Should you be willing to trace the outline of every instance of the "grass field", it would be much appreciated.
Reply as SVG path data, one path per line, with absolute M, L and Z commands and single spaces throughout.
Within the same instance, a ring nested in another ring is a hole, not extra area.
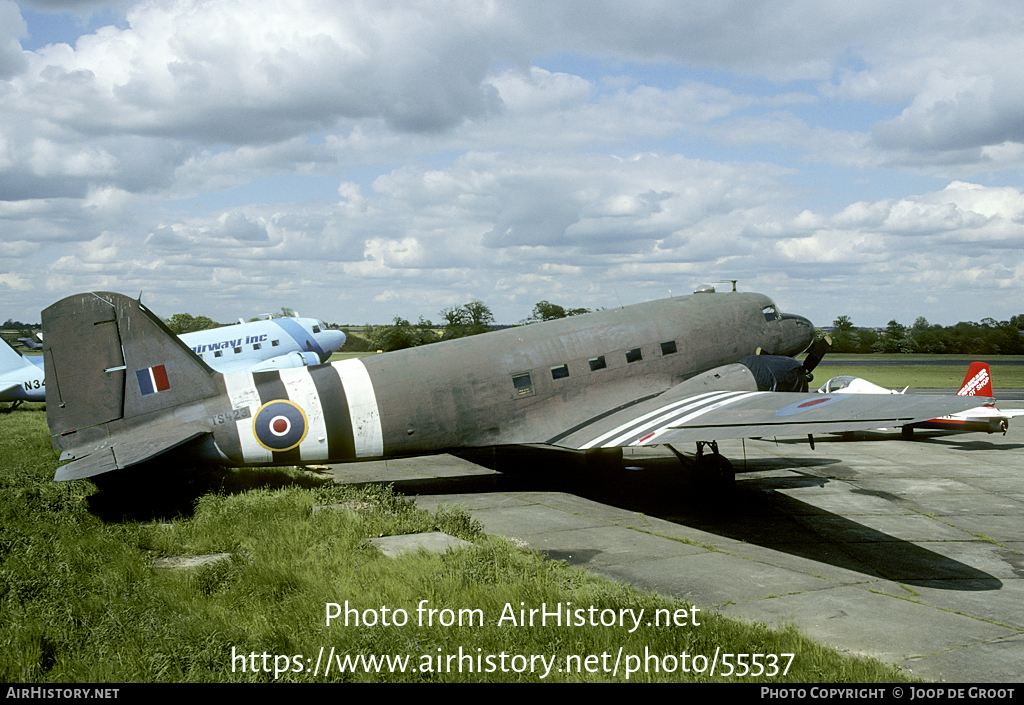
M 815 386 L 819 386 L 833 376 L 850 375 L 860 377 L 880 386 L 901 389 L 908 386 L 912 389 L 959 389 L 970 364 L 976 359 L 989 363 L 994 389 L 1024 389 L 1024 364 L 1008 364 L 1024 362 L 1024 356 L 991 356 L 985 357 L 922 355 L 849 355 L 829 354 L 814 372 Z M 854 361 L 857 365 L 843 365 Z
M 620 627 L 594 626 L 518 626 L 500 616 L 563 603 L 609 615 L 628 609 L 677 615 L 691 606 L 602 580 L 482 532 L 479 524 L 458 508 L 428 513 L 384 487 L 344 488 L 297 470 L 214 470 L 201 472 L 179 467 L 152 468 L 96 486 L 92 481 L 52 482 L 57 457 L 50 445 L 40 404 L 0 414 L 0 679 L 7 683 L 357 681 L 402 682 L 449 681 L 625 681 L 628 658 L 611 674 L 616 654 L 656 656 L 628 681 L 722 681 L 723 661 L 715 675 L 695 672 L 693 658 L 722 653 L 794 654 L 793 659 L 731 661 L 733 670 L 777 668 L 777 675 L 737 679 L 759 682 L 889 682 L 906 680 L 900 672 L 876 661 L 842 654 L 813 643 L 795 630 L 739 623 L 702 610 L 700 626 Z M 441 555 L 422 553 L 387 559 L 368 542 L 368 537 L 441 530 L 477 543 L 477 547 Z M 227 553 L 223 562 L 188 572 L 157 570 L 158 557 Z M 357 609 L 360 625 L 325 622 L 329 602 Z M 421 625 L 416 617 L 419 604 L 440 610 L 433 625 Z M 334 652 L 334 670 L 312 673 L 318 656 Z M 481 619 L 473 625 L 438 624 L 447 615 Z M 402 609 L 409 619 L 405 625 L 383 624 L 387 614 L 396 622 Z M 315 514 L 314 505 L 341 505 Z M 554 659 L 546 674 L 544 662 L 530 656 Z M 374 666 L 369 657 L 393 658 Z

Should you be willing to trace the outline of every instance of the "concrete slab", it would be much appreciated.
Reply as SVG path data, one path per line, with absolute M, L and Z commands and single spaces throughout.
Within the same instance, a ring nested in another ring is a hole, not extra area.
M 621 474 L 595 476 L 551 458 L 519 453 L 509 465 L 530 468 L 530 474 L 499 474 L 451 455 L 331 468 L 337 482 L 389 482 L 427 508 L 460 503 L 491 532 L 517 537 L 539 551 L 609 578 L 691 601 L 703 609 L 769 623 L 796 625 L 813 637 L 838 648 L 883 657 L 926 679 L 954 682 L 1019 682 L 1024 680 L 1024 503 L 1024 424 L 1016 423 L 1006 436 L 975 434 L 945 436 L 918 433 L 911 443 L 894 434 L 867 434 L 863 440 L 843 441 L 837 436 L 815 438 L 815 451 L 802 439 L 729 441 L 719 445 L 740 473 L 735 491 L 727 496 L 711 494 L 664 448 L 626 450 Z
M 843 586 L 814 593 L 803 592 L 779 596 L 775 599 L 727 606 L 722 609 L 723 614 L 761 621 L 770 615 L 774 622 L 793 622 L 812 638 L 827 643 L 833 642 L 840 633 L 844 648 L 858 653 L 900 663 L 921 675 L 923 659 L 929 655 L 955 649 L 959 650 L 1016 634 L 1012 629 L 917 602 L 876 592 L 869 593 L 871 599 L 865 599 L 864 590 L 853 586 Z M 949 680 L 974 680 L 963 673 L 963 677 Z M 911 659 L 915 660 L 914 667 L 909 664 Z
M 455 549 L 472 546 L 474 544 L 442 532 L 424 532 L 422 533 L 381 537 L 368 539 L 385 555 L 389 557 L 395 557 L 408 552 L 414 552 L 422 549 L 429 552 L 440 553 Z

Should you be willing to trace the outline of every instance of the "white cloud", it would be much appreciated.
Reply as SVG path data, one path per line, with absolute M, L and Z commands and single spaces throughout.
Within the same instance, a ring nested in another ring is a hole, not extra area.
M 25 70 L 27 64 L 22 53 L 20 41 L 27 33 L 27 27 L 16 4 L 8 0 L 0 0 L 0 80 L 9 79 Z
M 565 305 L 615 305 L 613 291 L 635 301 L 726 277 L 809 306 L 814 317 L 880 312 L 891 300 L 939 322 L 943 305 L 962 308 L 959 318 L 1008 317 L 1022 287 L 1020 175 L 1024 159 L 1021 18 L 1003 3 L 782 2 L 767 6 L 737 2 L 697 3 L 684 11 L 671 2 L 511 3 L 418 2 L 282 0 L 260 3 L 160 0 L 129 5 L 123 22 L 86 31 L 78 40 L 24 52 L 19 43 L 29 31 L 15 3 L 0 0 L 0 272 L 35 272 L 41 289 L 10 287 L 14 318 L 27 318 L 58 296 L 93 287 L 150 291 L 151 301 L 224 318 L 287 304 L 314 313 L 318 301 L 343 304 L 356 321 L 435 315 L 441 306 L 489 296 L 502 320 L 522 320 L 537 300 L 563 296 Z M 45 5 L 89 12 L 118 6 L 70 2 Z

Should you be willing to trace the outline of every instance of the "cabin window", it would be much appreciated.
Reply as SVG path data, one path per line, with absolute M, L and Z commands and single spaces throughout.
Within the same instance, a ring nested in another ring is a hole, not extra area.
M 276 347 L 280 345 L 280 341 L 278 340 L 273 340 L 271 344 L 272 344 L 272 347 Z
M 260 350 L 261 348 L 261 344 L 259 343 L 255 343 L 253 347 L 254 350 Z
M 223 355 L 223 351 L 222 350 L 218 350 L 214 352 L 214 356 L 219 358 L 220 357 Z
M 607 367 L 604 355 L 599 357 L 590 358 L 588 361 L 591 371 L 596 371 Z
M 312 328 L 312 330 L 314 334 L 319 333 L 321 329 L 320 328 L 318 325 L 314 325 Z
M 642 360 L 642 355 L 640 347 L 635 349 L 629 350 L 626 351 L 626 359 L 627 363 L 631 363 Z
M 661 351 L 663 356 L 669 355 L 673 354 L 677 352 L 677 347 L 675 341 L 670 341 L 661 343 Z
M 563 364 L 551 368 L 552 379 L 561 379 L 569 377 L 569 370 L 567 364 Z
M 516 396 L 520 397 L 532 395 L 534 392 L 530 373 L 524 373 L 511 376 L 516 393 Z
M 233 352 L 237 354 L 242 352 L 242 348 L 240 347 L 234 347 L 233 350 Z

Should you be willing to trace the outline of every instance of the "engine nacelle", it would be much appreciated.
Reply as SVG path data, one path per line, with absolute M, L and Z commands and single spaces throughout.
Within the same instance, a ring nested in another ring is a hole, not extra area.
M 771 355 L 751 355 L 740 360 L 740 364 L 749 368 L 757 382 L 758 391 L 793 392 L 808 392 L 810 377 L 800 362 L 790 357 Z
M 321 364 L 319 356 L 313 352 L 292 352 L 285 355 L 274 357 L 260 363 L 246 371 L 252 372 L 285 369 Z

